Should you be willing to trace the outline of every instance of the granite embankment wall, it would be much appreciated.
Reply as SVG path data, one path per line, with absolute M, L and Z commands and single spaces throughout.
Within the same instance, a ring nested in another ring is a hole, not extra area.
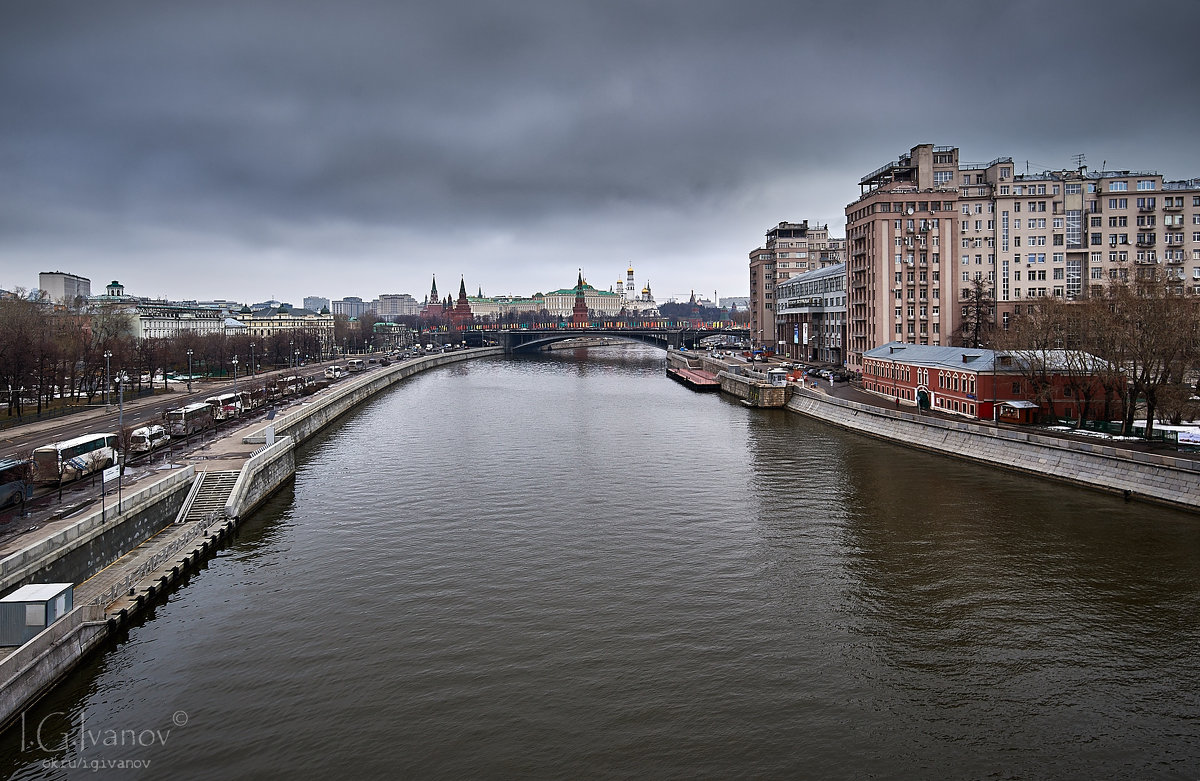
M 338 417 L 380 391 L 414 374 L 440 366 L 480 357 L 504 355 L 503 347 L 488 347 L 434 355 L 392 366 L 373 369 L 365 377 L 353 377 L 311 401 L 305 403 L 298 409 L 276 418 L 269 426 L 273 426 L 276 437 L 287 435 L 298 445 Z M 266 443 L 267 425 L 242 439 L 249 444 Z
M 840 427 L 900 444 L 1116 494 L 1128 492 L 1133 498 L 1200 512 L 1200 469 L 1195 461 L 1171 456 L 1124 450 L 1096 443 L 1059 439 L 1017 429 L 1001 428 L 886 409 L 831 397 L 815 391 L 794 387 L 787 409 Z
M 22 585 L 35 582 L 83 582 L 134 548 L 174 520 L 189 491 L 195 474 L 192 466 L 165 476 L 143 488 L 126 492 L 118 510 L 115 499 L 104 512 L 96 510 L 69 527 L 49 535 L 0 560 L 0 594 L 7 593 Z
M 224 508 L 226 516 L 233 518 L 245 517 L 295 474 L 294 441 L 289 435 L 276 440 L 273 444 L 259 449 L 244 464 Z
M 744 401 L 747 405 L 755 407 L 781 407 L 785 405 L 790 391 L 787 386 L 775 386 L 766 382 L 766 375 L 755 371 L 748 366 L 728 365 L 703 354 L 668 351 L 667 362 L 670 367 L 697 369 L 715 375 L 720 384 L 722 392 L 732 395 Z
M 74 667 L 86 654 L 106 637 L 109 630 L 103 606 L 90 604 L 77 607 L 0 662 L 0 691 L 4 692 L 0 700 L 0 729 L 7 727 L 26 707 Z

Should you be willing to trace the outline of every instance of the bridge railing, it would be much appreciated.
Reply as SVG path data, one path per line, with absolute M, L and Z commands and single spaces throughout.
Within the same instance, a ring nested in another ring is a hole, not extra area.
M 735 328 L 732 324 L 717 322 L 705 322 L 666 320 L 640 321 L 606 320 L 592 320 L 585 323 L 577 324 L 569 322 L 519 323 L 498 325 L 490 324 L 477 325 L 474 330 L 495 331 L 546 331 L 595 329 L 600 330 L 652 330 L 673 331 L 686 330 L 722 330 Z

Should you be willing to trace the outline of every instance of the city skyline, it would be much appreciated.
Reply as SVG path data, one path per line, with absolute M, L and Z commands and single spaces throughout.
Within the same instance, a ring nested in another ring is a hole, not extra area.
M 539 285 L 568 286 L 580 266 L 595 287 L 608 290 L 631 264 L 660 297 L 746 295 L 748 254 L 777 222 L 810 220 L 844 236 L 844 207 L 858 196 L 858 179 L 919 143 L 957 144 L 968 161 L 1012 156 L 1018 172 L 1073 168 L 1082 153 L 1089 168 L 1157 171 L 1170 178 L 1200 177 L 1200 152 L 1190 138 L 1200 109 L 1186 88 L 1190 31 L 1200 6 L 1174 0 L 1146 9 L 1123 3 L 1010 3 L 999 9 L 947 3 L 861 4 L 853 12 L 783 3 L 456 3 L 421 9 L 355 3 L 211 4 L 195 8 L 119 3 L 83 7 L 52 2 L 8 8 L 0 32 L 0 97 L 10 109 L 1 125 L 0 287 L 33 287 L 38 272 L 60 270 L 90 278 L 95 289 L 116 278 L 135 296 L 289 301 L 404 292 L 423 298 L 432 275 L 490 293 L 531 294 Z M 1151 18 L 1162 21 L 1142 51 L 1130 40 Z

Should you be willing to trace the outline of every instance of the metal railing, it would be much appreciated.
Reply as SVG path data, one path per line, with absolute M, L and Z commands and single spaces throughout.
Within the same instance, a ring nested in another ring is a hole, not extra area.
M 223 510 L 215 510 L 194 523 L 187 531 L 183 532 L 111 587 L 108 591 L 94 597 L 89 603 L 105 606 L 110 604 L 121 595 L 126 593 L 137 583 L 156 570 L 175 555 L 186 545 L 218 521 L 227 518 Z

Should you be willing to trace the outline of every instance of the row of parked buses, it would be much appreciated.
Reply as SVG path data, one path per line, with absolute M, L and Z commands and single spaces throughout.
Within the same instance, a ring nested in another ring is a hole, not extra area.
M 0 460 L 0 510 L 31 497 L 33 484 L 45 485 L 69 482 L 92 474 L 119 462 L 119 436 L 115 433 L 94 433 L 35 448 L 31 460 L 17 459 Z M 217 395 L 164 413 L 162 424 L 138 428 L 131 432 L 128 447 L 129 454 L 148 453 L 167 444 L 172 437 L 184 437 L 212 427 L 215 421 L 229 420 L 288 396 L 310 394 L 327 383 L 311 377 L 294 375 L 280 378 L 274 385 Z M 336 377 L 326 371 L 326 379 L 338 379 L 348 370 L 337 367 Z

